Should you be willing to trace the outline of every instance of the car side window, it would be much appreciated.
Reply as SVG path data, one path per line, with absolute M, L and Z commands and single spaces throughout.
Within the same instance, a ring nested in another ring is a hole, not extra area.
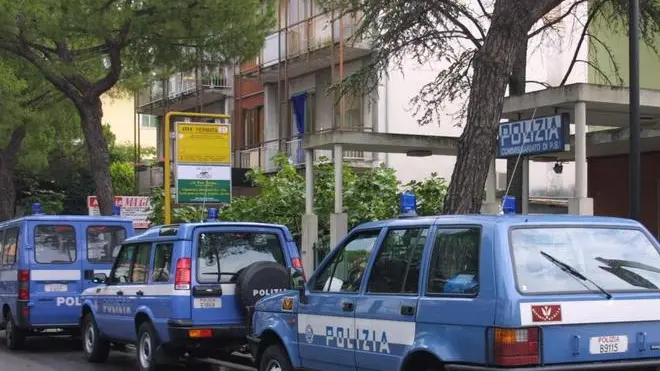
M 130 283 L 137 284 L 143 283 L 147 283 L 149 271 L 149 266 L 151 254 L 152 245 L 149 243 L 145 244 L 141 244 L 137 245 L 137 250 L 135 259 L 132 265 L 131 272 L 131 276 Z
M 115 261 L 115 263 L 110 274 L 108 282 L 116 284 L 129 283 L 130 281 L 130 275 L 131 267 L 135 254 L 138 245 L 123 245 Z
M 417 294 L 419 286 L 419 277 L 421 269 L 421 263 L 429 228 L 398 229 L 389 230 L 380 248 L 369 277 L 367 292 L 377 294 Z
M 481 236 L 481 229 L 477 227 L 468 227 L 446 228 L 441 227 L 437 229 L 433 247 L 430 264 L 427 294 L 462 295 L 476 296 L 479 289 L 479 260 Z
M 171 266 L 173 246 L 172 244 L 160 244 L 155 246 L 155 251 L 152 270 L 152 282 L 164 283 L 169 282 Z
M 331 260 L 316 277 L 311 291 L 322 292 L 357 292 L 359 288 L 368 261 L 381 230 L 370 230 L 357 233 L 351 237 L 337 253 L 333 256 Z
M 7 265 L 12 265 L 16 263 L 17 252 L 19 249 L 19 228 L 10 228 L 5 231 L 3 241 L 3 245 L 2 264 Z

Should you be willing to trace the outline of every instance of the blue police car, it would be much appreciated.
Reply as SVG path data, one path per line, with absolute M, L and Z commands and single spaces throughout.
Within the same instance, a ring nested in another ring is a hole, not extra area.
M 476 215 L 409 218 L 363 224 L 353 230 L 324 260 L 306 284 L 298 285 L 298 290 L 270 296 L 257 303 L 253 321 L 253 333 L 247 338 L 260 371 L 327 370 L 435 371 L 442 370 L 490 370 L 513 368 L 529 370 L 634 369 L 660 366 L 660 247 L 648 231 L 637 222 L 619 218 L 539 215 Z
M 204 358 L 247 349 L 245 336 L 249 333 L 251 316 L 255 303 L 264 296 L 291 288 L 289 269 L 302 271 L 297 247 L 288 229 L 280 225 L 252 223 L 227 223 L 210 221 L 206 223 L 195 223 L 154 227 L 142 234 L 125 241 L 110 273 L 101 286 L 84 291 L 81 317 L 84 351 L 89 362 L 104 362 L 108 356 L 111 344 L 136 344 L 138 370 L 152 370 L 179 358 Z

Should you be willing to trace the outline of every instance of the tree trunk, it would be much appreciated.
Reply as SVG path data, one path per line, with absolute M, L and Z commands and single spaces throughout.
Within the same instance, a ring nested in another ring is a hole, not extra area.
M 112 215 L 112 208 L 114 201 L 113 191 L 109 168 L 110 163 L 108 145 L 102 129 L 102 103 L 99 97 L 83 99 L 82 103 L 78 109 L 80 111 L 82 122 L 82 127 L 88 150 L 90 164 L 92 176 L 96 187 L 96 195 L 98 198 L 100 213 L 105 216 Z
M 19 125 L 12 133 L 8 144 L 5 149 L 0 150 L 0 221 L 8 220 L 13 218 L 15 214 L 16 198 L 16 189 L 14 181 L 14 173 L 18 160 L 21 147 L 26 134 L 26 129 L 25 125 Z
M 512 69 L 514 57 L 527 41 L 527 33 L 531 25 L 523 12 L 517 9 L 516 1 L 496 3 L 491 25 L 486 39 L 474 58 L 473 65 L 474 70 L 468 104 L 466 128 L 458 140 L 456 164 L 452 176 L 445 205 L 445 213 L 454 214 L 464 214 L 477 213 L 481 210 L 484 194 L 484 188 L 490 161 L 495 155 L 497 146 L 497 135 L 505 91 Z
M 526 88 L 526 69 L 528 42 L 525 42 L 521 47 L 516 56 L 513 67 L 511 76 L 509 82 L 509 95 L 513 96 L 525 94 Z M 514 196 L 518 201 L 516 204 L 516 213 L 522 214 L 522 201 L 523 181 L 522 162 L 518 162 L 518 157 L 512 157 L 507 159 L 507 180 L 508 194 Z

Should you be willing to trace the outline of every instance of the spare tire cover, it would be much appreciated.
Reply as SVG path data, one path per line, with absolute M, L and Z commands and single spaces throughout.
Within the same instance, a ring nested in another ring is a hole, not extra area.
M 239 274 L 236 283 L 236 294 L 239 306 L 245 311 L 250 307 L 254 306 L 260 299 L 271 294 L 291 289 L 291 282 L 288 269 L 284 266 L 278 263 L 272 262 L 255 262 L 242 270 Z

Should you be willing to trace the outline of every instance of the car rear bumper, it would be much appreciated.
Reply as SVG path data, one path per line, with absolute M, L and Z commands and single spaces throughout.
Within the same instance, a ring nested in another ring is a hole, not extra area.
M 176 348 L 197 349 L 202 350 L 210 347 L 214 348 L 226 346 L 246 345 L 246 337 L 249 333 L 249 327 L 245 325 L 226 325 L 194 326 L 188 321 L 182 321 L 170 320 L 168 323 L 169 345 Z M 189 336 L 190 330 L 211 330 L 211 337 L 195 338 Z
M 519 371 L 578 371 L 583 370 L 587 371 L 594 370 L 638 370 L 646 368 L 653 369 L 660 366 L 660 359 L 650 359 L 646 360 L 633 360 L 621 361 L 603 362 L 563 364 L 559 365 L 550 365 L 531 367 L 517 367 L 513 368 L 493 367 L 472 365 L 450 364 L 445 364 L 444 369 L 448 371 L 500 371 L 508 369 Z

